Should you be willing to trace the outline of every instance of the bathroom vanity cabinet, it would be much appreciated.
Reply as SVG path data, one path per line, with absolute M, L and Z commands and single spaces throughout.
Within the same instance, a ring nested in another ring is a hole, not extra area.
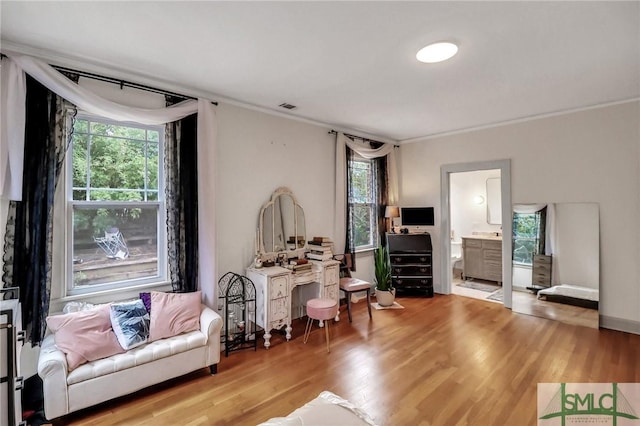
M 475 278 L 502 283 L 502 240 L 498 238 L 468 237 L 462 237 L 462 246 L 464 263 L 463 274 L 463 279 Z

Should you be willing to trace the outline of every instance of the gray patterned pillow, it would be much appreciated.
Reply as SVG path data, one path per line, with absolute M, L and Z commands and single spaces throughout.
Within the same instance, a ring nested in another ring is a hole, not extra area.
M 123 349 L 128 350 L 148 342 L 149 333 L 150 317 L 146 309 L 142 300 L 138 299 L 133 301 L 121 303 L 111 304 L 110 308 L 110 316 L 112 327 L 119 343 Z

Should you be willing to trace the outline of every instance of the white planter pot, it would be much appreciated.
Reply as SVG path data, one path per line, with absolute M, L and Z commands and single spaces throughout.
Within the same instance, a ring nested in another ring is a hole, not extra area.
M 394 302 L 395 298 L 395 294 L 396 290 L 394 289 L 390 291 L 380 290 L 376 290 L 376 295 L 377 303 L 381 306 L 385 307 L 392 306 Z

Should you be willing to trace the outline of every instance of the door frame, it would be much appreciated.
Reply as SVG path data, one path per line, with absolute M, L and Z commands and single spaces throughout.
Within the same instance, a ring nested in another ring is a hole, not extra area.
M 441 287 L 443 294 L 451 294 L 452 283 L 451 256 L 451 240 L 447 237 L 451 234 L 450 213 L 450 174 L 454 173 L 484 170 L 499 169 L 501 173 L 501 179 L 502 241 L 502 269 L 503 305 L 507 308 L 512 309 L 512 237 L 512 216 L 510 159 L 451 164 L 441 165 L 441 236 L 441 267 L 443 282 Z

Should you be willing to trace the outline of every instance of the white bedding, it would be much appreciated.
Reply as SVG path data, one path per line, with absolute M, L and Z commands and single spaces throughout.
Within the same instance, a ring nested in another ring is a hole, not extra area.
M 547 295 L 556 296 L 563 296 L 599 302 L 599 290 L 591 288 L 571 285 L 563 284 L 538 291 L 538 297 Z
M 348 401 L 328 391 L 322 391 L 318 397 L 299 408 L 294 411 L 286 417 L 280 417 L 272 418 L 257 426 L 375 426 L 374 422 L 369 415 Z

